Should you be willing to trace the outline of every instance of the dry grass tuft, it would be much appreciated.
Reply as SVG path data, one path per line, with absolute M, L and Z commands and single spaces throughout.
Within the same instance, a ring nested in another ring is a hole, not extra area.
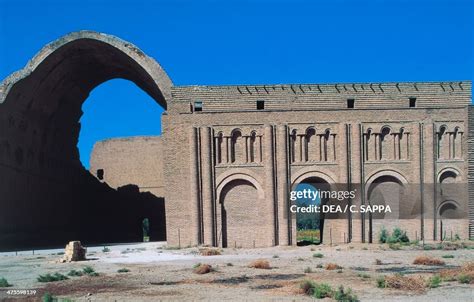
M 440 271 L 439 276 L 444 280 L 448 281 L 452 281 L 457 280 L 463 277 L 470 279 L 470 284 L 474 284 L 474 262 L 470 262 L 459 268 L 448 269 Z
M 401 290 L 416 291 L 421 292 L 425 290 L 426 286 L 426 282 L 423 277 L 419 276 L 418 277 L 414 276 L 406 276 L 399 274 L 395 274 L 393 275 L 389 275 L 385 276 L 385 287 L 388 288 L 400 289 Z
M 427 256 L 419 256 L 414 260 L 413 264 L 420 265 L 435 265 L 440 266 L 445 265 L 445 262 L 439 259 Z
M 221 255 L 221 251 L 217 249 L 206 248 L 204 249 L 200 249 L 200 254 L 203 256 L 212 256 Z
M 194 272 L 197 274 L 205 274 L 209 273 L 213 270 L 211 265 L 205 264 L 200 264 L 199 266 L 195 267 Z
M 335 263 L 328 263 L 327 265 L 326 263 L 325 269 L 328 270 L 337 270 L 342 269 L 342 267 Z
M 269 261 L 262 259 L 258 259 L 249 264 L 249 267 L 253 268 L 262 269 L 270 269 L 271 267 Z

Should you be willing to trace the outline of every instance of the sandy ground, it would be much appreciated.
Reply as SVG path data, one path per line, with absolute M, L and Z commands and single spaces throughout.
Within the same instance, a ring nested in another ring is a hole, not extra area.
M 102 247 L 88 247 L 88 260 L 74 263 L 58 263 L 62 250 L 48 250 L 15 253 L 0 253 L 0 277 L 6 278 L 14 287 L 0 288 L 0 300 L 39 301 L 45 292 L 76 301 L 180 301 L 184 300 L 217 301 L 313 301 L 311 297 L 305 296 L 298 287 L 302 280 L 309 279 L 330 284 L 335 288 L 341 285 L 352 288 L 361 301 L 474 301 L 474 286 L 455 282 L 443 282 L 439 288 L 429 289 L 422 293 L 377 288 L 375 280 L 380 275 L 401 272 L 408 274 L 421 275 L 427 278 L 441 269 L 460 266 L 469 262 L 474 262 L 474 250 L 470 249 L 424 251 L 420 249 L 392 250 L 385 245 L 373 245 L 356 244 L 333 246 L 279 247 L 256 249 L 225 249 L 220 256 L 200 256 L 198 248 L 175 250 L 166 250 L 166 244 L 153 242 L 107 246 L 111 252 L 102 252 Z M 58 272 L 66 275 L 71 269 L 80 270 L 86 266 L 92 266 L 100 276 L 72 277 L 68 280 L 49 283 L 36 282 L 37 275 Z M 413 260 L 419 255 L 427 255 L 439 258 L 446 254 L 454 255 L 453 259 L 443 259 L 447 264 L 442 267 L 413 265 Z M 204 263 L 212 265 L 215 271 L 202 275 L 193 273 L 193 264 Z M 254 259 L 266 259 L 271 263 L 272 269 L 258 269 L 247 267 Z M 36 289 L 36 295 L 7 295 L 7 289 Z M 342 270 L 329 271 L 318 267 L 332 262 L 342 266 Z M 120 268 L 130 269 L 129 273 L 117 273 Z M 312 257 L 317 252 L 324 254 L 322 258 Z M 382 259 L 382 265 L 375 265 L 375 259 Z M 368 274 L 370 278 L 359 277 L 361 273 Z M 303 272 L 308 266 L 313 273 Z

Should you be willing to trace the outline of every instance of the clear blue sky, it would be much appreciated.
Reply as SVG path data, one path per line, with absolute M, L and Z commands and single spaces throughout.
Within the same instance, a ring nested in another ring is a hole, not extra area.
M 69 32 L 86 29 L 109 33 L 131 42 L 159 61 L 176 85 L 193 84 L 300 83 L 401 81 L 469 80 L 473 78 L 472 54 L 473 50 L 473 5 L 471 0 L 432 0 L 380 1 L 334 1 L 220 1 L 92 1 L 38 1 L 0 0 L 0 79 L 20 68 L 45 44 Z M 122 80 L 112 80 L 96 88 L 83 106 L 82 128 L 78 144 L 83 164 L 88 167 L 89 154 L 95 141 L 112 137 L 136 135 L 156 135 L 160 133 L 160 115 L 162 111 L 153 100 L 132 83 Z

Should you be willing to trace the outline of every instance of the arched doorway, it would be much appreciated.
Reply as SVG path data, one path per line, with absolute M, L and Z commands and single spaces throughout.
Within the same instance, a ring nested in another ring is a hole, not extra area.
M 438 189 L 437 202 L 438 206 L 436 210 L 436 225 L 437 227 L 435 239 L 443 241 L 446 240 L 458 239 L 464 235 L 462 231 L 462 220 L 467 218 L 466 211 L 463 206 L 465 200 L 469 197 L 462 192 L 466 192 L 464 186 L 466 185 L 460 182 L 461 177 L 458 170 L 453 168 L 444 168 L 438 175 Z
M 0 84 L 0 120 L 4 133 L 1 144 L 7 141 L 12 152 L 0 158 L 0 176 L 8 181 L 0 184 L 1 205 L 4 210 L 0 212 L 0 245 L 3 249 L 41 246 L 62 245 L 67 241 L 80 238 L 84 242 L 111 242 L 135 240 L 133 235 L 113 228 L 133 216 L 134 225 L 138 225 L 140 219 L 121 192 L 107 187 L 82 167 L 76 145 L 80 129 L 81 106 L 95 87 L 111 79 L 119 78 L 130 80 L 152 97 L 159 105 L 166 109 L 166 100 L 170 98 L 172 82 L 157 62 L 147 56 L 135 46 L 112 36 L 86 31 L 69 34 L 44 47 L 28 64 L 25 68 L 11 75 Z
M 377 206 L 390 207 L 391 212 L 382 212 L 368 213 L 369 231 L 368 229 L 369 243 L 374 242 L 374 237 L 384 228 L 391 229 L 394 227 L 398 226 L 400 216 L 403 216 L 403 213 L 409 211 L 410 203 L 404 200 L 404 185 L 399 177 L 394 176 L 396 175 L 379 174 L 368 184 L 367 191 L 367 200 L 369 207 Z
M 261 188 L 257 182 L 250 177 L 241 178 L 235 177 L 220 186 L 217 217 L 218 244 L 223 247 L 242 247 L 247 248 L 252 247 L 269 246 L 272 242 L 272 222 L 270 218 L 270 208 L 265 202 Z
M 327 196 L 315 194 L 318 192 L 329 192 L 331 188 L 329 183 L 321 177 L 313 176 L 308 176 L 293 185 L 292 193 L 297 194 L 301 191 L 301 197 L 292 202 L 299 207 L 316 206 L 320 207 L 329 203 L 329 199 Z M 323 213 L 306 213 L 298 212 L 293 215 L 296 221 L 296 237 L 297 245 L 301 245 L 318 244 L 323 243 L 324 233 L 324 221 L 325 217 Z

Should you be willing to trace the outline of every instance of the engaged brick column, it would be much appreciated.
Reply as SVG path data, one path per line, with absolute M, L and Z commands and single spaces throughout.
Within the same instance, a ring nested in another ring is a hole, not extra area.
M 278 201 L 278 212 L 279 244 L 282 245 L 287 245 L 291 244 L 289 236 L 290 230 L 289 225 L 290 219 L 288 211 L 288 164 L 288 155 L 287 144 L 288 130 L 286 125 L 279 125 L 277 128 L 277 173 Z
M 265 175 L 266 183 L 265 187 L 267 188 L 265 192 L 265 202 L 270 204 L 269 208 L 272 216 L 272 240 L 273 244 L 276 244 L 275 239 L 276 241 L 275 230 L 276 226 L 275 217 L 276 214 L 275 199 L 274 164 L 273 135 L 273 129 L 271 125 L 265 125 L 264 134 L 264 157 Z
M 214 235 L 213 237 L 214 229 L 214 220 L 213 197 L 212 190 L 213 192 L 212 177 L 212 151 L 211 129 L 208 127 L 202 127 L 201 130 L 201 148 L 202 186 L 202 196 L 204 235 L 204 244 L 214 245 Z
M 190 131 L 190 163 L 190 197 L 192 216 L 192 228 L 194 233 L 192 238 L 196 245 L 201 243 L 200 222 L 200 202 L 199 198 L 200 194 L 199 189 L 199 175 L 198 166 L 197 133 L 197 129 L 193 126 Z

